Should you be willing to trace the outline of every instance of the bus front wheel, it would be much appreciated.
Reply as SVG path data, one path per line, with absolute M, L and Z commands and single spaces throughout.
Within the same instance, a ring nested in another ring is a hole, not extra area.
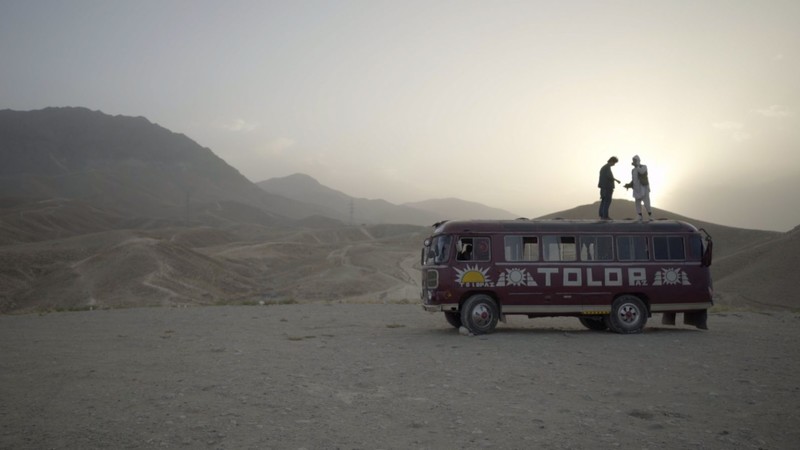
M 470 296 L 461 307 L 461 324 L 474 334 L 482 334 L 489 333 L 494 330 L 499 318 L 499 311 L 496 303 L 491 297 L 481 294 Z
M 446 311 L 444 313 L 446 320 L 449 324 L 455 328 L 459 328 L 462 326 L 461 317 L 459 313 Z
M 643 329 L 647 321 L 648 312 L 643 301 L 637 297 L 632 295 L 623 295 L 616 299 L 612 304 L 611 313 L 608 317 L 608 326 L 612 331 L 623 334 L 629 334 L 640 333 Z

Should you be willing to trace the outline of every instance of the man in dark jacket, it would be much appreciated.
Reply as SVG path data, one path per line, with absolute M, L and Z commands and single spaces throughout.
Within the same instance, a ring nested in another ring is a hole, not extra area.
M 605 220 L 610 220 L 609 213 L 610 206 L 612 199 L 613 192 L 615 188 L 614 182 L 619 183 L 621 182 L 614 177 L 611 168 L 611 167 L 615 165 L 619 160 L 613 155 L 604 166 L 600 169 L 598 186 L 600 189 L 600 194 L 601 200 L 599 210 L 600 219 Z

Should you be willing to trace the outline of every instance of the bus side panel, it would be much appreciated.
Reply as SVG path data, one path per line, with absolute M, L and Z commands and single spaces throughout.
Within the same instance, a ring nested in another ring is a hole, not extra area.
M 650 275 L 652 281 L 650 286 L 646 290 L 652 310 L 656 312 L 665 311 L 684 311 L 706 309 L 712 301 L 711 292 L 708 287 L 710 283 L 710 272 L 707 267 L 701 267 L 695 263 L 679 263 L 675 264 L 662 264 L 655 267 Z

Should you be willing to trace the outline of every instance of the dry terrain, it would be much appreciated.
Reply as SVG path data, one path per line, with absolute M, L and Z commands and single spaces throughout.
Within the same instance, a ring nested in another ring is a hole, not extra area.
M 488 336 L 468 337 L 447 326 L 442 316 L 423 312 L 417 305 L 316 303 L 291 305 L 143 308 L 0 316 L 0 449 L 184 448 L 233 449 L 265 448 L 312 449 L 499 448 L 794 449 L 800 437 L 800 386 L 795 380 L 800 366 L 800 316 L 792 313 L 711 313 L 708 331 L 660 325 L 655 316 L 641 336 L 585 331 L 575 319 L 511 319 Z
M 0 449 L 186 448 L 239 449 L 511 448 L 794 449 L 800 439 L 800 388 L 797 382 L 800 330 L 797 268 L 800 263 L 800 226 L 785 233 L 735 228 L 699 221 L 656 208 L 655 218 L 687 220 L 713 235 L 715 306 L 709 318 L 710 331 L 659 325 L 657 316 L 641 335 L 627 336 L 584 330 L 575 319 L 511 319 L 490 336 L 468 337 L 449 327 L 442 316 L 425 313 L 418 305 L 420 247 L 434 220 L 460 217 L 502 217 L 501 211 L 452 199 L 422 204 L 424 211 L 379 200 L 355 199 L 301 175 L 282 179 L 282 191 L 302 198 L 292 199 L 261 190 L 208 149 L 142 118 L 113 117 L 81 108 L 51 108 L 33 113 L 0 112 L 0 364 Z M 545 218 L 593 219 L 597 203 L 558 212 Z M 632 217 L 634 203 L 619 199 L 612 206 L 612 217 Z
M 268 225 L 256 223 L 256 216 L 240 223 L 218 216 L 213 224 L 122 220 L 78 201 L 53 199 L 34 203 L 0 201 L 0 314 L 147 306 L 182 306 L 322 301 L 357 303 L 409 302 L 418 298 L 420 282 L 417 267 L 421 244 L 432 229 L 409 225 L 346 225 L 321 217 L 310 217 L 292 224 Z M 726 310 L 799 310 L 796 293 L 800 285 L 791 272 L 800 264 L 800 227 L 785 233 L 738 229 L 686 219 L 712 234 L 715 258 L 711 268 L 715 284 L 715 303 Z M 553 215 L 557 217 L 588 218 L 596 211 L 594 205 L 586 205 Z M 657 218 L 684 218 L 656 208 Z M 221 204 L 215 213 L 238 216 Z M 620 201 L 620 209 L 633 207 L 631 202 Z
M 0 218 L 0 222 L 15 230 L 33 229 L 35 224 L 52 231 L 36 239 L 0 245 L 0 313 L 15 313 L 145 306 L 175 306 L 276 303 L 316 301 L 383 302 L 402 302 L 419 297 L 419 270 L 415 266 L 427 228 L 406 225 L 330 226 L 308 223 L 308 227 L 269 227 L 252 224 L 230 224 L 226 226 L 180 226 L 100 231 L 74 235 L 62 229 L 66 237 L 52 238 L 54 215 L 40 210 L 28 211 L 25 223 L 11 223 L 24 215 L 13 210 Z

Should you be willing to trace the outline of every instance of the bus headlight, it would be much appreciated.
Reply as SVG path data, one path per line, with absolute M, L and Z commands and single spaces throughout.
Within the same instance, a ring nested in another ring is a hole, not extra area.
M 426 288 L 430 289 L 434 289 L 438 287 L 438 270 L 426 270 L 425 283 Z

